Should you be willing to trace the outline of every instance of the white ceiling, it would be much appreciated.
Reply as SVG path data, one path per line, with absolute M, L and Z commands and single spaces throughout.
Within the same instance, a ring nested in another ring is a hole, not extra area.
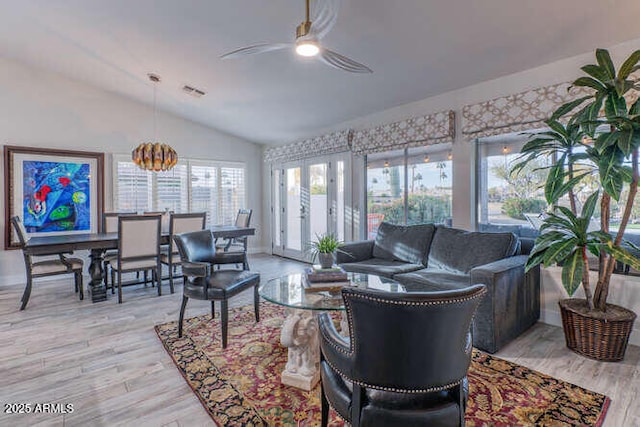
M 321 129 L 361 116 L 582 53 L 640 37 L 640 0 L 395 0 L 346 0 L 333 30 L 324 40 L 325 45 L 374 69 L 373 75 L 356 75 L 332 69 L 319 62 L 296 57 L 292 52 L 283 51 L 221 62 L 220 54 L 256 42 L 291 42 L 304 13 L 304 0 L 0 0 L 0 54 L 72 77 L 148 104 L 152 103 L 152 90 L 145 74 L 156 71 L 163 79 L 157 100 L 160 109 L 259 143 L 279 144 L 315 134 Z M 197 100 L 179 91 L 185 83 L 208 91 L 206 96 Z

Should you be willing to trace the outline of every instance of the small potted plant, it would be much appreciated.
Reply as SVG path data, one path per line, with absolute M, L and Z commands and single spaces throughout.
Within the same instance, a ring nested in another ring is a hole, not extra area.
M 343 243 L 337 239 L 335 235 L 329 233 L 321 235 L 316 234 L 316 240 L 310 243 L 309 248 L 309 252 L 313 260 L 317 259 L 322 269 L 328 269 L 333 266 L 335 259 L 335 254 Z

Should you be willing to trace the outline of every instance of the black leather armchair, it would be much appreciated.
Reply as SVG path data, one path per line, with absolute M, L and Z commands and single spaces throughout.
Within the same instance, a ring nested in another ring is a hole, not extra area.
M 320 342 L 322 353 L 321 369 L 322 401 L 322 426 L 327 426 L 329 405 L 343 418 L 354 426 L 464 426 L 464 415 L 468 393 L 467 371 L 471 360 L 472 343 L 471 323 L 476 310 L 486 290 L 485 285 L 473 285 L 460 290 L 422 293 L 392 294 L 380 291 L 346 288 L 342 290 L 349 324 L 350 339 L 339 335 L 330 317 L 324 313 L 319 316 Z
M 184 277 L 183 298 L 179 317 L 178 336 L 182 337 L 184 315 L 189 298 L 211 301 L 211 314 L 213 319 L 215 312 L 215 301 L 220 301 L 221 312 L 222 344 L 223 348 L 227 348 L 228 316 L 228 299 L 246 289 L 254 287 L 254 312 L 257 323 L 259 319 L 259 300 L 258 287 L 260 280 L 259 274 L 244 270 L 231 270 L 213 271 L 213 265 L 217 263 L 217 256 L 214 238 L 209 230 L 203 230 L 175 235 L 174 240 L 181 258 L 182 272 Z

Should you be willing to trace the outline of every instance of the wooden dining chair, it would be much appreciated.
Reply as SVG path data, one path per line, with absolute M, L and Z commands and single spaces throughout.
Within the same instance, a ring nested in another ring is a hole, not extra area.
M 118 217 L 125 215 L 136 215 L 136 212 L 132 211 L 125 211 L 121 212 L 104 212 L 102 218 L 102 233 L 118 233 Z M 105 252 L 103 259 L 104 283 L 107 290 L 109 285 L 110 267 L 111 262 L 118 258 L 117 257 L 118 249 L 110 249 Z M 113 282 L 111 287 L 112 295 L 116 291 Z
M 144 211 L 143 214 L 146 215 L 161 215 L 161 233 L 165 234 L 169 232 L 170 224 L 170 216 L 175 212 L 167 209 L 162 211 Z
M 118 216 L 118 255 L 111 265 L 111 279 L 113 284 L 117 273 L 118 297 L 118 302 L 122 304 L 122 273 L 152 270 L 152 281 L 157 284 L 159 297 L 162 293 L 161 288 L 161 269 L 160 254 L 161 232 L 161 215 L 142 215 L 138 216 Z
M 174 271 L 177 265 L 181 264 L 179 253 L 175 242 L 172 236 L 179 234 L 194 231 L 204 230 L 206 222 L 206 212 L 196 213 L 171 214 L 169 228 L 170 241 L 169 248 L 161 253 L 161 263 L 167 265 L 169 270 L 169 276 L 170 292 L 174 294 Z
M 240 237 L 225 239 L 220 243 L 216 243 L 216 248 L 227 252 L 242 251 L 246 252 L 247 248 L 247 243 L 248 235 Z M 252 214 L 252 209 L 239 209 L 236 218 L 234 225 L 237 227 L 249 227 Z
M 216 251 L 221 252 L 217 257 L 216 265 L 219 270 L 221 265 L 235 264 L 237 268 L 241 263 L 244 270 L 249 270 L 247 254 L 248 236 L 239 237 L 226 239 L 220 243 L 216 243 Z M 249 227 L 252 214 L 252 209 L 239 209 L 234 225 L 237 227 Z
M 33 279 L 41 277 L 73 273 L 75 282 L 75 292 L 79 294 L 80 301 L 84 299 L 82 269 L 83 271 L 83 260 L 76 258 L 69 258 L 64 256 L 64 253 L 57 254 L 58 259 L 52 259 L 45 257 L 33 257 L 25 251 L 25 246 L 30 238 L 22 222 L 18 216 L 11 217 L 11 222 L 16 232 L 21 247 L 23 251 L 27 280 L 26 286 L 21 301 L 21 310 L 25 309 L 29 300 L 32 288 Z

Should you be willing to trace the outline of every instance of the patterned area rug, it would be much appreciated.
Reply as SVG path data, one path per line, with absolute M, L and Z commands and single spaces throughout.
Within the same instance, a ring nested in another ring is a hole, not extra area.
M 182 338 L 177 337 L 177 321 L 156 325 L 156 332 L 182 374 L 215 422 L 222 426 L 318 426 L 320 422 L 320 405 L 319 386 L 308 392 L 280 384 L 280 375 L 286 362 L 287 350 L 279 344 L 280 329 L 285 315 L 281 307 L 264 302 L 261 306 L 261 323 L 255 324 L 252 305 L 231 310 L 229 317 L 229 343 L 226 351 L 221 349 L 219 317 L 211 321 L 210 316 L 199 316 L 185 321 L 185 332 Z M 466 415 L 467 426 L 561 426 L 574 425 L 601 426 L 611 400 L 605 396 L 475 350 L 469 373 L 470 393 Z M 342 421 L 331 411 L 331 427 L 343 426 Z

